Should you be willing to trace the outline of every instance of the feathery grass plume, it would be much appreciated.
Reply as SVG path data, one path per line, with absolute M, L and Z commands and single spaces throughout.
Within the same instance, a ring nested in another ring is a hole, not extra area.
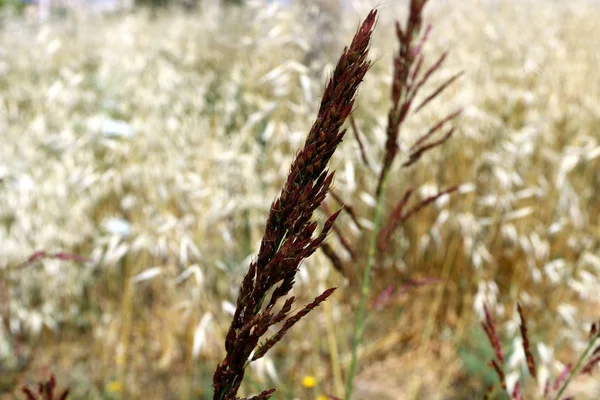
M 299 320 L 333 293 L 334 289 L 328 289 L 300 311 L 290 316 L 295 297 L 286 297 L 294 284 L 295 276 L 301 262 L 315 252 L 325 239 L 340 211 L 333 214 L 326 220 L 322 232 L 313 238 L 318 224 L 312 220 L 314 212 L 324 201 L 333 179 L 333 173 L 327 170 L 327 164 L 346 133 L 341 128 L 352 111 L 358 87 L 370 66 L 367 56 L 376 19 L 376 11 L 372 10 L 356 33 L 350 46 L 345 48 L 325 89 L 316 120 L 308 135 L 303 148 L 292 163 L 288 177 L 279 197 L 272 204 L 257 258 L 250 265 L 241 285 L 237 301 L 237 306 L 225 342 L 226 356 L 216 369 L 213 379 L 215 400 L 235 399 L 244 376 L 245 369 L 249 362 L 259 359 Z M 260 346 L 258 342 L 270 327 L 283 322 L 281 329 Z M 279 312 L 274 310 L 278 299 L 286 299 Z M 273 391 L 265 391 L 255 398 L 268 399 Z M 269 291 L 272 295 L 267 299 Z
M 37 393 L 33 390 L 26 386 L 22 387 L 22 391 L 25 395 L 27 400 L 64 400 L 68 397 L 69 389 L 65 389 L 61 392 L 57 393 L 55 376 L 52 374 L 48 380 L 39 382 L 37 389 Z

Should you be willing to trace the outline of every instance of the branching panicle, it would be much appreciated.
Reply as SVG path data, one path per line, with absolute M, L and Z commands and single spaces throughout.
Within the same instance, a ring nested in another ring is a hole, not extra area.
M 236 309 L 225 343 L 226 357 L 216 370 L 213 379 L 215 400 L 234 399 L 243 379 L 245 368 L 254 350 L 252 361 L 260 358 L 281 339 L 292 326 L 332 294 L 335 289 L 329 289 L 294 315 L 290 314 L 295 297 L 285 298 L 293 287 L 296 273 L 301 262 L 315 252 L 321 246 L 331 229 L 340 212 L 333 213 L 325 222 L 321 233 L 313 236 L 319 225 L 312 220 L 315 211 L 324 201 L 331 188 L 334 175 L 326 169 L 330 159 L 343 138 L 346 131 L 341 128 L 352 111 L 358 87 L 370 66 L 367 58 L 371 37 L 376 20 L 376 11 L 371 11 L 355 35 L 350 46 L 346 47 L 325 89 L 317 117 L 308 135 L 303 148 L 299 151 L 291 165 L 287 180 L 279 196 L 272 204 L 257 259 L 252 262 L 240 288 Z M 284 324 L 276 334 L 259 346 L 259 341 L 269 328 L 278 323 Z M 267 391 L 254 398 L 267 400 L 273 391 Z M 274 311 L 278 299 L 286 299 L 280 311 Z M 268 293 L 272 293 L 266 304 Z
M 399 44 L 399 49 L 393 60 L 393 79 L 391 87 L 391 94 L 392 106 L 389 112 L 386 133 L 385 153 L 376 188 L 376 198 L 382 193 L 384 183 L 394 161 L 398 155 L 398 139 L 401 127 L 413 108 L 415 114 L 436 98 L 447 88 L 463 74 L 460 72 L 450 77 L 423 99 L 414 107 L 415 100 L 423 87 L 430 79 L 435 72 L 439 71 L 447 57 L 447 53 L 443 53 L 434 64 L 422 72 L 425 58 L 423 50 L 432 26 L 428 26 L 422 34 L 423 9 L 428 0 L 411 0 L 408 17 L 404 27 L 397 21 L 396 26 L 396 34 Z M 443 144 L 453 134 L 453 129 L 449 129 L 442 138 L 429 144 L 422 143 L 440 129 L 443 124 L 455 118 L 459 114 L 453 113 L 451 118 L 446 118 L 436 124 L 418 140 L 418 146 L 413 146 L 408 160 L 402 166 L 407 167 L 413 164 L 426 152 Z

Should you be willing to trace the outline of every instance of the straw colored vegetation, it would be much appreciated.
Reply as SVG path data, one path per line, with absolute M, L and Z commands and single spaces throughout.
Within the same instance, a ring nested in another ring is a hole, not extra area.
M 304 10 L 252 2 L 242 11 L 184 15 L 172 10 L 151 18 L 144 11 L 103 19 L 77 20 L 35 27 L 10 19 L 0 25 L 0 362 L 0 398 L 52 371 L 74 399 L 173 399 L 212 398 L 215 366 L 225 358 L 224 344 L 242 280 L 259 249 L 271 203 L 285 184 L 290 165 L 314 122 L 324 85 L 345 43 L 349 41 L 372 4 L 345 11 L 335 29 L 335 40 L 322 40 Z M 505 381 L 511 391 L 517 380 L 532 393 L 539 393 L 585 350 L 591 323 L 600 317 L 600 59 L 600 7 L 586 2 L 431 1 L 424 16 L 433 26 L 425 49 L 430 63 L 448 49 L 448 59 L 429 84 L 431 90 L 461 70 L 464 75 L 424 109 L 408 118 L 399 136 L 399 161 L 391 165 L 383 204 L 391 211 L 410 187 L 416 202 L 456 185 L 458 190 L 435 201 L 403 225 L 373 266 L 354 392 L 355 399 L 459 399 L 482 395 L 498 378 L 488 361 L 495 355 L 480 325 L 486 303 L 505 351 Z M 298 298 L 293 313 L 331 287 L 339 287 L 324 303 L 290 330 L 282 341 L 249 367 L 238 395 L 250 395 L 277 386 L 273 399 L 314 399 L 330 394 L 342 397 L 351 364 L 352 345 L 378 181 L 386 145 L 393 54 L 398 49 L 393 22 L 406 17 L 406 4 L 382 3 L 368 58 L 374 61 L 357 95 L 353 117 L 365 147 L 366 164 L 358 142 L 348 132 L 328 165 L 336 172 L 327 206 L 332 213 L 347 203 L 357 218 L 342 212 L 326 243 L 341 258 L 342 274 L 320 250 L 301 265 L 292 294 Z M 453 137 L 409 168 L 402 168 L 416 139 L 433 124 L 459 109 Z M 585 398 L 598 398 L 597 371 L 575 377 L 566 393 Z M 13 269 L 37 250 L 74 253 L 90 259 L 85 262 L 51 258 Z M 537 381 L 526 385 L 529 355 L 524 347 L 534 352 Z M 521 345 L 523 326 L 516 303 L 526 309 L 529 345 Z M 332 214 L 321 207 L 316 213 L 321 224 Z

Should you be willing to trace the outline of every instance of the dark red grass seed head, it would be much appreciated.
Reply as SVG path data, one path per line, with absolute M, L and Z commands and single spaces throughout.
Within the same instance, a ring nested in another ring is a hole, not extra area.
M 357 90 L 370 66 L 367 58 L 371 37 L 376 20 L 376 11 L 372 10 L 355 35 L 350 46 L 345 48 L 325 89 L 317 117 L 308 135 L 303 148 L 299 151 L 291 165 L 287 180 L 279 197 L 272 203 L 257 259 L 250 264 L 248 272 L 242 282 L 237 301 L 237 306 L 225 342 L 226 356 L 216 369 L 213 379 L 215 400 L 235 399 L 244 375 L 245 368 L 253 351 L 252 361 L 260 358 L 279 341 L 292 326 L 332 294 L 335 288 L 329 289 L 294 315 L 290 315 L 294 297 L 286 298 L 294 283 L 296 273 L 301 262 L 315 252 L 322 244 L 340 212 L 331 215 L 326 221 L 320 234 L 313 236 L 318 226 L 312 219 L 315 211 L 322 204 L 330 190 L 334 175 L 327 170 L 328 162 L 346 133 L 341 128 L 352 111 Z M 278 332 L 260 346 L 259 341 L 270 327 L 279 323 L 284 323 Z M 274 310 L 278 299 L 286 299 L 279 312 Z M 256 399 L 268 399 L 273 391 L 265 391 Z M 271 296 L 265 306 L 266 296 L 272 291 Z

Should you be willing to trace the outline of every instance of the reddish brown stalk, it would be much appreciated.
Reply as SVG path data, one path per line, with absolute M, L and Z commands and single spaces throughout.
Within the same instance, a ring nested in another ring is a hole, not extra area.
M 393 236 L 397 229 L 409 219 L 421 210 L 437 200 L 441 197 L 452 193 L 458 190 L 458 186 L 454 186 L 427 198 L 419 202 L 408 211 L 404 212 L 407 203 L 413 191 L 412 189 L 407 190 L 404 196 L 396 206 L 388 218 L 388 222 L 380 231 L 378 238 L 378 247 L 381 251 L 385 250 L 390 243 Z
M 486 305 L 484 304 L 485 321 L 481 323 L 484 330 L 495 352 L 496 359 L 503 365 L 504 363 L 504 353 L 503 353 L 499 338 L 496 331 L 495 326 Z
M 501 384 L 502 389 L 507 392 L 507 387 L 504 373 L 501 367 L 498 363 L 497 360 L 491 360 L 490 364 L 495 371 L 498 377 Z
M 379 232 L 377 241 L 379 250 L 384 251 L 389 244 L 392 236 L 395 230 L 399 228 L 403 220 L 404 215 L 404 210 L 413 192 L 413 188 L 407 190 L 402 198 L 394 208 L 390 214 L 388 218 L 387 224 L 382 227 Z
M 544 384 L 543 397 L 545 399 L 547 399 L 550 394 L 550 379 L 547 379 L 545 385 Z
M 552 387 L 553 391 L 558 391 L 561 387 L 564 382 L 569 376 L 573 370 L 573 364 L 569 363 L 563 370 L 555 380 Z
M 522 392 L 521 391 L 519 383 L 517 381 L 513 389 L 512 396 L 512 400 L 524 400 L 524 397 Z
M 425 107 L 428 103 L 434 99 L 444 91 L 449 86 L 463 75 L 462 71 L 452 76 L 443 83 L 428 96 L 423 100 L 421 102 L 415 109 L 414 113 L 418 112 Z
M 410 149 L 410 152 L 414 152 L 426 141 L 434 134 L 442 128 L 446 123 L 450 122 L 456 118 L 461 114 L 462 110 L 457 110 L 439 121 L 434 125 L 424 134 L 420 137 Z
M 336 235 L 341 244 L 344 248 L 350 255 L 352 260 L 355 261 L 357 257 L 356 253 L 337 225 L 335 225 L 331 228 Z M 325 201 L 322 205 L 323 210 L 327 216 L 327 217 L 331 217 L 331 212 L 326 202 Z
M 454 128 L 450 128 L 443 136 L 442 138 L 438 140 L 420 147 L 410 154 L 409 153 L 409 158 L 404 164 L 403 162 L 403 167 L 408 167 L 414 164 L 427 152 L 435 148 L 440 146 L 446 142 L 450 138 L 454 132 Z
M 391 284 L 381 292 L 380 292 L 373 302 L 371 308 L 377 311 L 384 309 L 392 300 L 395 293 L 396 289 L 395 285 Z
M 335 270 L 336 270 L 342 275 L 346 276 L 344 265 L 343 261 L 341 259 L 332 247 L 327 243 L 323 243 L 320 248 L 324 254 L 330 261 Z
M 371 169 L 373 169 L 368 159 L 366 150 L 362 140 L 355 120 L 352 114 L 349 118 L 352 130 L 354 137 L 357 142 L 358 143 L 362 161 L 365 165 Z
M 429 80 L 436 71 L 440 69 L 444 62 L 447 57 L 448 53 L 444 52 L 436 61 L 434 64 L 429 67 L 426 71 L 419 79 L 411 88 L 412 89 L 409 93 L 408 97 L 413 101 L 417 94 L 422 88 Z M 418 75 L 414 73 L 413 82 L 417 79 Z
M 581 370 L 581 374 L 589 374 L 593 371 L 594 367 L 600 363 L 600 355 L 595 355 L 597 356 L 592 357 Z
M 275 344 L 281 340 L 284 335 L 293 325 L 328 298 L 337 288 L 330 288 L 317 297 L 310 303 L 301 310 L 292 316 L 288 317 L 283 324 L 282 328 L 262 345 L 261 345 L 256 353 L 252 358 L 252 361 L 262 358 Z
M 343 200 L 334 190 L 331 190 L 330 193 L 331 197 L 337 201 L 341 206 L 343 206 L 345 213 L 347 213 L 355 224 L 359 229 L 363 229 L 362 225 L 359 221 L 356 213 L 353 208 L 344 201 Z
M 372 304 L 372 308 L 379 311 L 386 307 L 394 298 L 404 294 L 413 289 L 423 286 L 425 286 L 441 282 L 441 279 L 432 277 L 421 279 L 416 280 L 410 279 L 404 282 L 400 287 L 396 289 L 395 285 L 390 285 L 379 294 Z
M 370 66 L 367 58 L 371 37 L 376 19 L 376 11 L 371 11 L 355 35 L 350 46 L 345 48 L 325 89 L 316 120 L 308 135 L 303 148 L 299 151 L 291 165 L 287 180 L 279 196 L 272 204 L 257 258 L 250 264 L 248 272 L 242 282 L 237 301 L 237 306 L 225 342 L 226 357 L 216 368 L 213 379 L 215 400 L 225 400 L 234 399 L 242 382 L 247 364 L 261 357 L 280 340 L 291 327 L 333 293 L 334 289 L 329 289 L 294 315 L 290 315 L 295 298 L 287 297 L 295 282 L 295 277 L 300 263 L 319 248 L 327 236 L 340 212 L 336 212 L 327 219 L 320 234 L 313 236 L 319 225 L 312 220 L 315 212 L 330 191 L 333 177 L 326 166 L 345 134 L 341 128 L 352 111 L 358 87 Z M 269 328 L 279 323 L 283 324 L 277 333 L 260 346 L 259 341 Z M 268 399 L 272 391 L 262 393 L 262 399 Z M 281 308 L 276 312 L 276 303 L 283 301 Z
M 531 349 L 531 345 L 528 337 L 527 322 L 523 309 L 520 303 L 518 303 L 517 308 L 521 321 L 520 326 L 520 330 L 523 341 L 523 347 L 526 358 L 528 369 L 531 376 L 535 379 L 537 378 L 535 363 Z

